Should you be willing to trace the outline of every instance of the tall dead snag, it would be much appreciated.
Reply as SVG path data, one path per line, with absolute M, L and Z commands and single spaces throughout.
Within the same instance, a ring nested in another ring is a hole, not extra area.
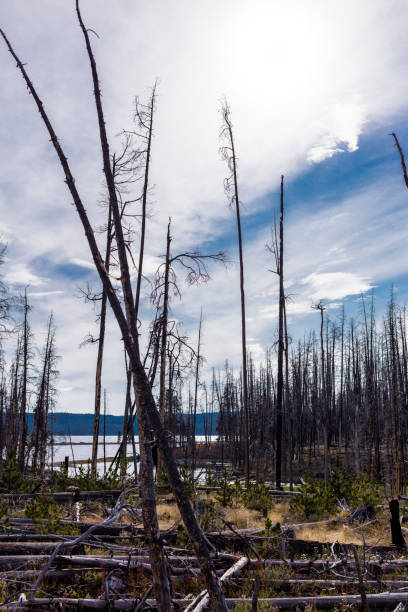
M 249 421 L 247 379 L 246 329 L 245 304 L 244 275 L 241 223 L 240 214 L 240 206 L 238 189 L 237 168 L 237 161 L 229 106 L 226 101 L 222 106 L 223 123 L 220 133 L 220 137 L 228 143 L 221 148 L 221 153 L 223 158 L 226 162 L 231 173 L 224 181 L 224 186 L 226 194 L 228 195 L 231 207 L 235 205 L 237 223 L 240 279 L 241 319 L 242 366 L 242 395 L 243 417 L 244 449 L 244 469 L 246 486 L 249 485 L 250 468 L 249 457 Z
M 279 279 L 279 304 L 278 327 L 278 364 L 277 387 L 276 429 L 276 488 L 281 489 L 282 463 L 282 440 L 283 418 L 283 367 L 284 345 L 284 324 L 285 304 L 283 266 L 283 222 L 284 210 L 283 187 L 284 178 L 282 174 L 281 178 L 280 197 L 280 223 L 279 246 L 279 267 L 278 271 Z
M 324 322 L 324 312 L 326 308 L 321 300 L 312 307 L 320 312 L 320 348 L 321 352 L 320 369 L 321 380 L 320 389 L 320 397 L 319 399 L 321 418 L 323 422 L 324 450 L 324 479 L 327 484 L 329 471 L 329 435 L 328 431 L 329 423 L 329 413 L 326 389 L 325 362 L 325 355 L 323 334 Z
M 171 236 L 170 232 L 171 220 L 169 220 L 167 229 L 166 248 L 165 266 L 164 273 L 163 300 L 161 323 L 160 365 L 160 379 L 159 411 L 161 423 L 164 424 L 165 420 L 165 403 L 166 395 L 165 391 L 166 369 L 167 332 L 168 322 L 169 287 L 170 259 L 170 252 Z M 159 474 L 163 468 L 161 455 L 159 453 L 157 468 Z
M 24 318 L 23 320 L 22 343 L 22 370 L 21 393 L 20 418 L 19 420 L 18 443 L 18 467 L 21 473 L 24 473 L 27 447 L 27 407 L 28 403 L 27 398 L 28 368 L 29 355 L 30 351 L 29 345 L 30 341 L 30 327 L 28 321 L 28 313 L 30 309 L 27 298 L 27 291 L 26 288 L 24 292 L 23 305 Z
M 168 478 L 185 526 L 192 543 L 209 592 L 211 609 L 218 612 L 227 611 L 227 606 L 204 535 L 196 518 L 180 475 L 169 443 L 167 433 L 162 427 L 150 384 L 140 356 L 139 342 L 128 262 L 120 215 L 110 163 L 108 142 L 106 132 L 97 72 L 88 34 L 81 17 L 77 0 L 76 4 L 77 14 L 85 40 L 91 67 L 100 138 L 103 156 L 104 172 L 108 188 L 120 263 L 121 278 L 125 311 L 124 311 L 107 272 L 82 200 L 79 193 L 67 159 L 41 101 L 25 69 L 2 30 L 0 32 L 26 83 L 48 132 L 64 173 L 66 183 L 73 199 L 75 207 L 82 223 L 94 263 L 108 297 L 109 302 L 119 326 L 132 369 L 135 397 L 138 413 L 141 446 L 151 447 L 143 436 L 144 423 L 148 420 L 162 454 Z M 146 540 L 148 547 L 160 610 L 166 611 L 171 609 L 170 590 L 157 522 L 154 500 L 154 488 L 151 498 L 151 472 L 147 471 L 148 480 L 146 484 L 142 469 L 141 480 L 143 494 L 149 494 L 149 498 L 142 498 Z
M 388 311 L 388 319 L 387 323 L 389 340 L 388 344 L 390 379 L 389 383 L 390 387 L 390 399 L 392 414 L 392 423 L 394 455 L 394 476 L 393 489 L 396 496 L 400 495 L 402 491 L 401 458 L 401 435 L 399 386 L 398 382 L 399 372 L 398 343 L 395 306 L 394 297 L 392 291 Z
M 107 296 L 106 291 L 102 288 L 101 304 L 99 326 L 98 348 L 95 381 L 95 397 L 94 412 L 93 435 L 92 447 L 91 468 L 95 474 L 97 471 L 98 442 L 99 438 L 100 414 L 101 400 L 102 378 L 102 372 L 104 345 L 106 324 L 107 304 Z M 111 207 L 109 204 L 108 211 L 108 218 L 105 259 L 105 268 L 108 274 L 109 272 L 112 242 L 112 216 Z
M 389 309 L 389 319 L 388 323 L 390 338 L 391 366 L 392 370 L 391 383 L 391 400 L 393 416 L 393 420 L 395 464 L 395 492 L 398 496 L 401 491 L 401 450 L 400 429 L 398 403 L 397 375 L 396 368 L 396 354 L 398 350 L 395 329 L 395 309 L 394 300 L 392 294 Z M 408 188 L 408 176 L 405 158 L 402 148 L 398 140 L 397 136 L 393 131 L 392 136 L 399 153 L 403 176 L 406 187 Z
M 79 1 L 76 0 L 76 10 L 79 23 L 85 40 L 86 48 L 90 64 L 94 89 L 94 94 L 103 162 L 103 169 L 112 213 L 123 297 L 125 306 L 126 320 L 131 345 L 125 347 L 127 351 L 134 350 L 135 361 L 132 365 L 134 379 L 135 395 L 138 413 L 141 465 L 140 475 L 142 488 L 142 512 L 146 538 L 148 545 L 154 580 L 156 586 L 161 610 L 171 609 L 171 598 L 170 587 L 158 523 L 156 508 L 153 475 L 153 465 L 149 435 L 149 426 L 147 412 L 143 407 L 142 398 L 138 388 L 135 366 L 143 367 L 140 360 L 137 325 L 129 266 L 127 258 L 126 243 L 123 232 L 122 219 L 114 176 L 112 169 L 98 75 L 88 31 L 84 24 L 79 8 Z M 105 269 L 105 276 L 109 279 Z
M 199 374 L 201 355 L 201 342 L 202 320 L 202 312 L 201 310 L 199 325 L 197 346 L 196 357 L 195 380 L 194 404 L 193 407 L 192 432 L 192 453 L 191 468 L 193 479 L 194 477 L 195 466 L 196 456 L 196 443 L 195 439 L 196 433 L 196 424 L 197 404 L 198 396 Z
M 146 143 L 143 186 L 142 197 L 142 215 L 139 254 L 136 289 L 135 302 L 135 313 L 137 319 L 139 312 L 141 284 L 143 273 L 143 266 L 146 226 L 147 210 L 147 201 L 149 186 L 149 177 L 151 158 L 151 153 L 153 133 L 153 122 L 155 107 L 156 91 L 157 81 L 153 87 L 148 107 L 143 109 L 136 98 L 135 119 L 138 123 L 140 129 L 144 131 L 144 139 Z
M 285 353 L 285 378 L 286 382 L 285 405 L 287 405 L 289 393 L 288 390 L 288 338 L 286 314 L 286 302 L 284 290 L 284 276 L 283 272 L 284 250 L 284 177 L 282 174 L 280 186 L 280 210 L 279 233 L 279 241 L 277 234 L 276 220 L 275 218 L 271 245 L 267 244 L 265 248 L 273 254 L 275 261 L 275 270 L 271 270 L 279 276 L 278 326 L 278 361 L 276 401 L 276 421 L 275 425 L 276 453 L 275 473 L 276 487 L 281 489 L 282 467 L 282 439 L 283 433 L 284 379 L 283 370 Z M 292 450 L 290 456 L 290 465 L 292 465 Z

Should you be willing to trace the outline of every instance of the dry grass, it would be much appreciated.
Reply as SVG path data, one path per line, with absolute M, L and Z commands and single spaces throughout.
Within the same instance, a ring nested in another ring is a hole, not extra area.
M 355 526 L 347 524 L 331 526 L 319 524 L 301 529 L 296 529 L 296 536 L 301 539 L 325 542 L 331 542 L 337 541 L 347 544 L 353 544 L 362 545 L 364 538 L 367 545 L 372 545 L 377 544 L 386 546 L 391 545 L 391 536 L 387 519 L 379 519 L 362 526 Z
M 168 529 L 181 520 L 177 505 L 164 502 L 157 503 L 157 513 L 158 517 L 159 525 L 161 529 Z
M 300 539 L 324 542 L 333 542 L 337 540 L 342 543 L 362 545 L 364 536 L 367 545 L 391 545 L 391 537 L 388 518 L 384 517 L 362 526 L 346 524 L 327 525 L 320 523 L 302 528 L 295 528 L 296 537 Z M 207 496 L 206 501 L 212 502 L 217 510 L 221 510 L 225 518 L 239 529 L 261 529 L 265 527 L 265 519 L 259 511 L 248 509 L 243 506 L 227 508 L 220 508 L 212 496 Z M 178 524 L 181 520 L 179 511 L 171 495 L 161 496 L 157 505 L 157 511 L 160 528 L 166 530 Z M 293 517 L 289 514 L 289 503 L 276 503 L 268 513 L 269 520 L 274 524 L 288 525 L 293 523 Z M 96 523 L 101 521 L 104 515 L 102 503 L 95 502 L 90 506 L 93 512 L 89 512 L 89 503 L 81 514 L 81 521 Z M 15 508 L 11 515 L 17 517 L 24 517 L 24 511 Z M 125 512 L 119 522 L 129 522 L 129 517 Z M 408 532 L 403 527 L 404 536 L 408 542 Z M 70 509 L 74 512 L 74 506 Z
M 265 519 L 264 520 L 258 511 L 248 509 L 244 507 L 234 508 L 226 509 L 226 519 L 230 522 L 234 524 L 238 529 L 257 528 L 263 528 Z

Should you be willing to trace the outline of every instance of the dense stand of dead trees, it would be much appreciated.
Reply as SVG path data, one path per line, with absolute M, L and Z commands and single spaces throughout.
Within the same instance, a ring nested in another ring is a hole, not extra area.
M 44 475 L 47 463 L 52 463 L 53 446 L 50 423 L 56 400 L 57 357 L 55 343 L 55 328 L 53 314 L 49 317 L 44 345 L 40 352 L 36 347 L 30 324 L 30 307 L 26 290 L 23 296 L 17 299 L 9 294 L 5 285 L 1 284 L 4 307 L 3 328 L 0 337 L 0 465 L 19 472 L 22 476 L 30 471 L 36 473 L 41 479 Z M 15 346 L 11 359 L 6 359 L 6 352 L 2 350 L 5 342 Z
M 392 294 L 387 309 L 380 323 L 376 322 L 373 297 L 361 297 L 359 316 L 348 319 L 343 311 L 337 316 L 329 317 L 323 304 L 319 304 L 319 332 L 312 331 L 296 344 L 288 347 L 288 377 L 284 386 L 282 441 L 282 478 L 287 482 L 295 471 L 300 475 L 310 472 L 310 466 L 314 466 L 314 474 L 326 477 L 340 457 L 343 464 L 359 474 L 365 471 L 373 478 L 383 480 L 394 493 L 400 493 L 408 478 L 407 463 L 408 450 L 406 437 L 402 433 L 407 431 L 408 379 L 407 311 L 405 306 L 398 306 Z M 264 364 L 256 366 L 249 356 L 248 371 L 249 444 L 254 461 L 252 476 L 271 478 L 277 461 L 276 431 L 277 423 L 276 416 L 279 410 L 278 383 L 275 367 L 276 349 L 271 349 Z M 211 386 L 202 390 L 202 409 L 205 413 L 204 427 L 209 449 L 211 433 L 216 434 L 218 451 L 212 458 L 231 461 L 234 465 L 243 467 L 244 457 L 242 439 L 242 376 L 227 366 L 222 372 L 214 372 Z M 188 423 L 180 410 L 177 428 L 174 433 L 187 448 L 190 443 Z M 183 405 L 181 396 L 177 405 Z

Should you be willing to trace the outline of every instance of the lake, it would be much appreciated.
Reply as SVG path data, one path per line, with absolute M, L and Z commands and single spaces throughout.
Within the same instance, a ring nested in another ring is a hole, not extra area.
M 54 445 L 49 446 L 48 464 L 58 465 L 64 461 L 65 457 L 69 458 L 70 465 L 69 470 L 70 475 L 75 475 L 75 468 L 82 464 L 86 469 L 86 462 L 91 459 L 92 451 L 92 436 L 82 436 L 54 436 Z M 110 435 L 105 437 L 105 455 L 107 459 L 115 456 L 118 450 L 120 443 L 117 436 Z M 103 436 L 99 436 L 98 451 L 98 473 L 102 475 L 105 470 L 104 462 L 100 460 L 104 458 L 104 445 Z M 133 457 L 133 452 L 132 443 L 127 443 L 127 457 Z M 133 462 L 129 462 L 127 467 L 129 475 L 133 473 Z M 137 435 L 135 439 L 136 452 L 139 453 L 139 440 Z M 205 441 L 205 436 L 196 436 L 197 443 Z M 110 464 L 110 460 L 106 460 L 106 469 L 108 469 Z M 213 441 L 217 439 L 217 436 L 212 436 Z

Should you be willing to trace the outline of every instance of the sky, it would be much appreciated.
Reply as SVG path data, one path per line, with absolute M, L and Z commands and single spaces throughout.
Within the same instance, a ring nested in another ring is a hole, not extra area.
M 173 300 L 171 314 L 195 344 L 201 308 L 203 312 L 203 350 L 206 360 L 202 376 L 228 361 L 237 370 L 240 364 L 240 312 L 236 222 L 223 190 L 223 179 L 228 173 L 220 152 L 221 100 L 229 100 L 237 151 L 244 245 L 248 348 L 256 361 L 261 361 L 274 340 L 277 320 L 277 279 L 270 254 L 265 249 L 279 202 L 280 175 L 285 175 L 285 271 L 290 333 L 295 339 L 316 324 L 317 313 L 310 306 L 322 298 L 335 318 L 344 303 L 347 312 L 357 313 L 361 294 L 374 290 L 377 312 L 382 313 L 392 285 L 401 303 L 408 297 L 408 193 L 402 180 L 398 155 L 389 132 L 395 131 L 408 152 L 408 41 L 406 34 L 408 7 L 406 0 L 252 0 L 203 0 L 197 3 L 186 0 L 82 0 L 81 7 L 85 24 L 99 35 L 90 35 L 99 71 L 111 151 L 120 150 L 120 130 L 131 129 L 135 95 L 146 102 L 156 78 L 158 83 L 147 234 L 146 275 L 152 276 L 164 253 L 167 221 L 172 216 L 172 253 L 197 250 L 210 254 L 223 248 L 231 264 L 210 266 L 211 281 L 197 287 L 182 286 L 182 298 Z M 97 336 L 96 311 L 79 297 L 81 286 L 99 287 L 83 232 L 46 131 L 5 44 L 0 47 L 0 241 L 8 246 L 2 276 L 15 293 L 27 286 L 32 307 L 31 322 L 37 343 L 43 343 L 48 313 L 53 311 L 57 328 L 57 351 L 59 355 L 58 410 L 92 413 L 96 346 L 78 347 L 89 332 Z M 104 224 L 102 164 L 88 61 L 72 0 L 1 0 L 0 23 L 32 78 L 71 164 L 76 183 L 95 229 Z M 115 320 L 109 316 L 103 380 L 109 399 L 109 413 L 121 414 L 124 404 L 123 352 Z M 153 313 L 147 282 L 143 288 L 142 333 L 144 339 Z

